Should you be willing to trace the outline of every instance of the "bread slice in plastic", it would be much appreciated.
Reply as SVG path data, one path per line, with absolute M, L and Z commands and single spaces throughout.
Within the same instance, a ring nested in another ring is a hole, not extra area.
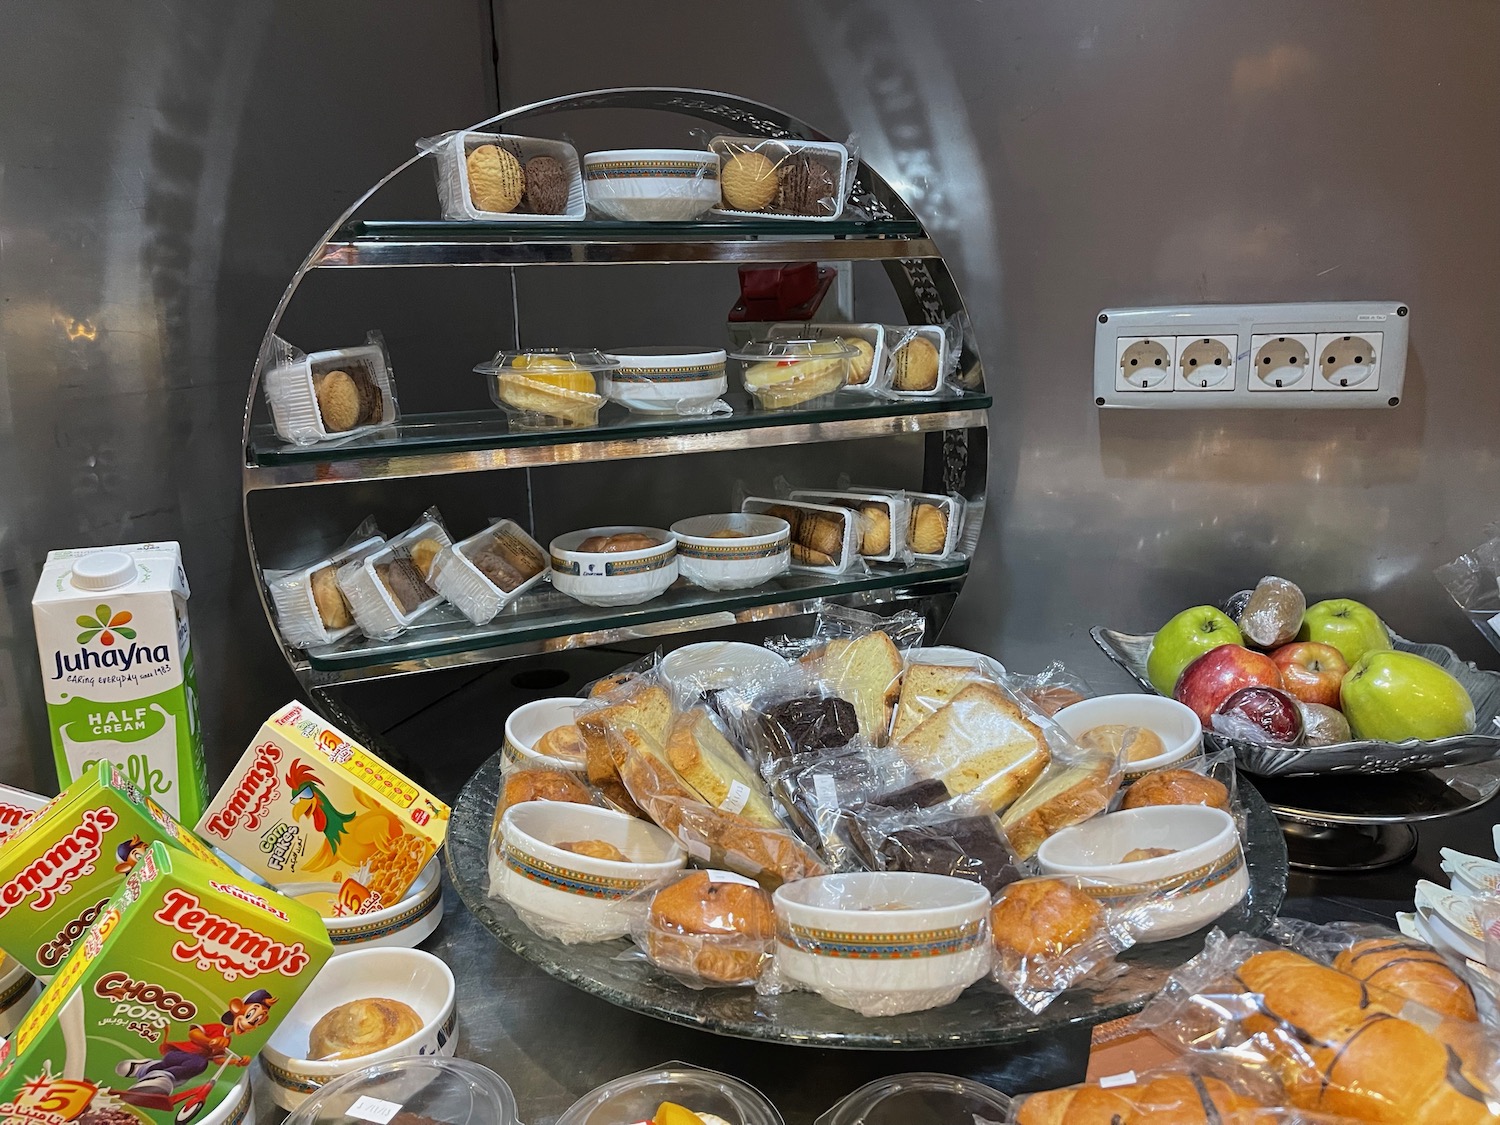
M 989 684 L 975 683 L 963 688 L 951 701 L 919 725 L 898 747 L 903 757 L 921 772 L 940 778 L 955 795 L 970 794 L 985 811 L 998 812 L 1008 807 L 1037 780 L 1051 760 L 1044 734 L 1018 707 Z
M 677 717 L 667 738 L 665 748 L 668 761 L 692 790 L 713 808 L 726 808 L 761 826 L 772 828 L 782 828 L 764 792 L 761 779 L 724 736 L 706 711 L 696 708 Z

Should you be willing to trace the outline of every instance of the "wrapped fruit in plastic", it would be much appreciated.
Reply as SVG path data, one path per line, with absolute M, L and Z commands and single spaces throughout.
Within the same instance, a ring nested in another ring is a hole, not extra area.
M 1260 648 L 1269 649 L 1293 641 L 1301 627 L 1307 604 L 1303 591 L 1295 584 L 1282 577 L 1264 576 L 1252 592 L 1237 622 L 1245 638 Z

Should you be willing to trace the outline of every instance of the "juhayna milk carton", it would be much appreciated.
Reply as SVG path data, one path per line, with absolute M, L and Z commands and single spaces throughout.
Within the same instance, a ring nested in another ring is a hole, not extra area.
M 32 602 L 49 723 L 61 788 L 103 759 L 119 766 L 136 786 L 187 825 L 197 822 L 207 794 L 186 603 L 190 592 L 176 542 L 50 551 Z
M 0 947 L 34 974 L 46 978 L 56 973 L 78 938 L 94 923 L 124 878 L 154 842 L 162 841 L 229 875 L 229 869 L 205 845 L 130 783 L 121 770 L 101 762 L 45 807 L 0 846 Z
M 0 1053 L 0 1125 L 63 1125 L 68 1122 L 130 1122 L 168 1125 L 190 1121 L 217 1106 L 243 1077 L 249 1064 L 333 952 L 323 924 L 316 911 L 157 841 L 140 859 Z

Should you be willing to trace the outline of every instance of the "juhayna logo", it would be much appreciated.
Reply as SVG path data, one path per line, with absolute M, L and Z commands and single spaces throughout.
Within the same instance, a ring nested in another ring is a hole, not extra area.
M 79 615 L 75 622 L 82 630 L 77 637 L 77 643 L 81 646 L 75 654 L 66 654 L 59 650 L 54 651 L 55 670 L 53 679 L 60 679 L 67 673 L 76 673 L 94 669 L 111 669 L 126 671 L 140 663 L 166 664 L 170 659 L 169 646 L 164 644 L 154 646 L 136 643 L 137 631 L 128 625 L 134 618 L 130 611 L 114 611 L 105 603 L 96 607 L 95 616 Z M 89 648 L 96 640 L 100 648 Z M 118 641 L 130 642 L 122 645 Z

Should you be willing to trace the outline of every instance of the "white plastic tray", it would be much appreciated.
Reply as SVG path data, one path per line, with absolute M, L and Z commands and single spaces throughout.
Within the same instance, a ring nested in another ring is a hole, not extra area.
M 334 567 L 336 579 L 338 568 L 370 556 L 386 544 L 383 536 L 374 535 L 302 569 L 289 573 L 267 584 L 275 607 L 283 638 L 294 647 L 305 648 L 335 642 L 360 630 L 357 623 L 341 629 L 331 630 L 326 627 L 313 599 L 311 576 L 327 567 Z
M 751 497 L 743 500 L 741 511 L 764 515 L 768 509 L 777 506 L 787 506 L 838 515 L 843 520 L 844 534 L 836 565 L 831 567 L 813 566 L 796 563 L 794 552 L 790 570 L 809 573 L 832 574 L 846 573 L 860 562 L 861 557 L 858 551 L 859 541 L 856 513 L 842 507 L 790 500 L 780 500 L 758 497 Z M 795 535 L 793 541 L 794 548 L 796 543 Z
M 276 433 L 285 440 L 300 445 L 345 441 L 360 434 L 391 425 L 397 418 L 390 368 L 383 348 L 376 343 L 310 353 L 304 360 L 269 370 L 265 377 L 266 393 Z M 325 428 L 314 389 L 314 376 L 347 365 L 351 361 L 363 363 L 382 394 L 383 410 L 380 421 L 337 432 L 330 432 Z
M 502 519 L 476 534 L 443 549 L 433 564 L 431 584 L 441 595 L 454 605 L 475 625 L 487 624 L 508 604 L 549 575 L 548 553 L 514 521 Z M 477 549 L 484 547 L 492 539 L 509 540 L 533 552 L 542 566 L 538 572 L 508 592 L 498 586 L 475 565 L 470 556 Z
M 743 211 L 720 206 L 709 209 L 711 214 L 729 217 L 761 219 L 771 218 L 794 222 L 830 222 L 841 217 L 849 191 L 848 175 L 850 162 L 847 146 L 839 143 L 776 138 L 717 135 L 709 141 L 709 148 L 720 156 L 722 193 L 722 169 L 735 147 L 751 149 L 767 145 L 779 145 L 794 153 L 805 153 L 826 158 L 828 163 L 837 165 L 835 184 L 835 208 L 832 214 L 811 216 L 790 214 L 774 211 Z
M 445 529 L 437 521 L 426 519 L 363 559 L 348 563 L 337 571 L 338 583 L 350 605 L 359 626 L 367 636 L 376 639 L 390 639 L 403 631 L 422 615 L 443 601 L 442 595 L 437 593 L 422 602 L 411 613 L 405 613 L 393 599 L 375 571 L 376 565 L 400 557 L 409 557 L 411 546 L 425 537 L 436 539 L 444 547 L 451 546 L 452 541 Z
M 898 560 L 907 552 L 907 540 L 910 518 L 910 506 L 903 493 L 883 492 L 860 493 L 826 490 L 793 490 L 790 495 L 793 500 L 855 508 L 868 503 L 883 504 L 887 509 L 891 531 L 888 551 L 877 554 L 862 554 L 867 561 L 886 562 Z
M 466 130 L 447 134 L 431 150 L 437 162 L 437 184 L 444 220 L 498 220 L 522 222 L 549 222 L 579 220 L 586 217 L 586 203 L 578 154 L 572 146 L 564 142 L 523 136 Z M 469 151 L 484 144 L 493 144 L 510 152 L 523 164 L 532 157 L 549 156 L 560 161 L 569 182 L 567 206 L 561 214 L 549 215 L 518 212 L 497 212 L 481 210 L 472 204 L 466 158 Z

